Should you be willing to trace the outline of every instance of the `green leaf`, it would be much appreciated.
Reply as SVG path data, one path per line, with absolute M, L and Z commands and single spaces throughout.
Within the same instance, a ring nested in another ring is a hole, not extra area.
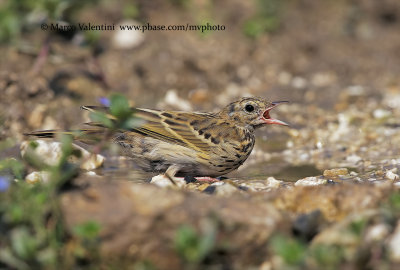
M 271 245 L 274 252 L 281 257 L 287 264 L 291 265 L 295 265 L 299 264 L 303 262 L 305 257 L 306 249 L 305 245 L 301 242 L 295 239 L 292 239 L 281 235 L 277 235 L 271 239 Z
M 119 94 L 113 94 L 110 99 L 111 105 L 110 103 L 110 108 L 111 114 L 118 118 L 120 120 L 124 120 L 132 115 L 132 110 L 131 110 L 127 99 L 123 96 Z
M 179 228 L 176 235 L 175 240 L 175 248 L 182 258 L 188 262 L 193 263 L 197 263 L 201 261 L 211 252 L 215 245 L 216 231 L 214 224 L 210 224 L 205 230 L 204 235 L 199 235 L 191 226 L 185 225 Z
M 37 243 L 35 238 L 29 233 L 27 228 L 25 227 L 19 227 L 11 231 L 11 244 L 13 249 L 18 256 L 23 259 L 29 259 L 33 257 L 37 249 Z
M 88 222 L 78 225 L 73 228 L 73 233 L 77 236 L 84 239 L 94 239 L 99 236 L 98 235 L 100 231 L 101 227 L 99 223 L 95 221 L 88 221 Z

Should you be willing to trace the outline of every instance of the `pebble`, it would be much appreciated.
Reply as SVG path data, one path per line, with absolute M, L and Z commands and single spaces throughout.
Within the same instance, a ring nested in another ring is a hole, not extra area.
M 389 254 L 389 258 L 394 262 L 400 263 L 400 222 L 398 222 L 395 230 L 393 234 L 390 238 L 387 244 L 388 246 Z
M 112 44 L 115 48 L 120 49 L 131 49 L 137 47 L 144 42 L 145 38 L 145 34 L 141 31 L 136 31 L 122 30 L 120 29 L 120 25 L 140 25 L 140 23 L 133 20 L 125 20 L 116 25 L 115 28 L 114 34 L 112 38 Z
M 154 184 L 160 187 L 176 187 L 180 188 L 186 185 L 186 181 L 182 178 L 174 178 L 173 181 L 164 175 L 162 174 L 152 177 L 151 182 L 149 183 Z
M 390 170 L 388 171 L 387 171 L 385 175 L 387 179 L 389 179 L 393 181 L 397 180 L 399 179 L 399 175 Z
M 381 109 L 377 109 L 373 111 L 373 117 L 376 119 L 381 119 L 389 117 L 391 114 L 391 112 L 387 110 Z
M 282 186 L 283 181 L 275 179 L 274 177 L 268 177 L 266 183 L 267 181 L 267 187 L 270 188 L 278 188 Z
M 327 184 L 327 181 L 328 180 L 317 177 L 307 177 L 296 181 L 294 185 L 297 186 L 314 186 Z
M 307 81 L 306 79 L 302 77 L 297 76 L 295 77 L 294 77 L 292 81 L 292 85 L 294 88 L 301 89 L 306 87 L 307 85 Z
M 346 168 L 337 168 L 333 169 L 325 170 L 323 173 L 324 177 L 330 178 L 334 177 L 337 177 L 343 175 L 347 175 L 348 173 L 348 169 Z
M 210 184 L 208 183 L 203 183 L 205 184 L 200 184 L 202 185 L 198 186 L 198 190 L 201 192 L 205 190 L 206 188 L 210 186 Z
M 29 174 L 25 177 L 25 181 L 28 183 L 33 184 L 42 182 L 46 183 L 50 181 L 50 173 L 46 171 L 36 171 Z
M 172 89 L 170 90 L 168 90 L 165 96 L 164 100 L 165 104 L 171 106 L 180 110 L 187 111 L 191 111 L 192 109 L 192 107 L 190 103 L 186 100 L 179 97 L 176 90 Z
M 372 226 L 368 229 L 366 233 L 365 240 L 368 242 L 375 242 L 382 241 L 389 233 L 390 232 L 388 226 L 385 224 L 379 224 Z
M 28 119 L 28 123 L 31 127 L 35 128 L 39 128 L 42 125 L 44 117 L 44 114 L 46 110 L 46 106 L 42 104 L 40 104 L 36 106 L 30 114 Z
M 231 195 L 239 190 L 238 189 L 236 186 L 235 186 L 229 183 L 225 183 L 225 184 L 217 186 L 214 187 L 216 187 L 215 194 L 219 196 L 227 196 Z M 212 187 L 213 185 L 209 186 Z
M 359 156 L 354 154 L 351 155 L 346 157 L 346 161 L 351 162 L 349 163 L 355 164 L 362 160 L 363 159 Z

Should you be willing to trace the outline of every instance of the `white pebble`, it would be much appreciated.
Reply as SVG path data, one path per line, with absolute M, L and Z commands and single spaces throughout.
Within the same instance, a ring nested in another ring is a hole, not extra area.
M 215 194 L 218 195 L 223 196 L 230 195 L 236 192 L 238 192 L 238 188 L 229 183 L 225 183 L 225 184 L 218 186 L 217 186 Z
M 145 34 L 141 31 L 129 30 L 122 30 L 120 29 L 120 25 L 139 25 L 141 24 L 137 22 L 132 20 L 125 20 L 127 21 L 122 21 L 122 22 L 115 26 L 115 29 L 114 34 L 112 38 L 112 44 L 115 48 L 120 49 L 129 49 L 134 48 L 142 44 L 145 38 Z
M 25 177 L 25 181 L 28 183 L 32 184 L 42 182 L 49 182 L 50 178 L 50 173 L 46 171 L 36 171 L 29 174 Z
M 174 107 L 179 109 L 180 110 L 188 111 L 192 110 L 192 106 L 191 105 L 188 101 L 183 99 L 179 97 L 176 90 L 170 89 L 172 90 L 168 90 L 164 99 L 166 104 Z
M 295 186 L 312 186 L 323 185 L 327 183 L 327 181 L 326 179 L 322 179 L 317 177 L 307 177 L 296 181 Z
M 394 181 L 399 179 L 399 175 L 390 170 L 388 171 L 387 171 L 385 176 L 387 176 L 385 177 L 391 180 Z
M 367 230 L 365 238 L 367 242 L 374 242 L 383 240 L 389 233 L 389 229 L 387 225 L 383 224 L 378 224 L 371 227 Z
M 400 222 L 398 222 L 397 226 L 391 238 L 389 239 L 388 244 L 389 255 L 390 259 L 394 262 L 400 263 Z
M 278 188 L 282 185 L 283 181 L 275 179 L 274 177 L 268 177 L 267 180 L 267 187 L 270 188 Z
M 376 119 L 381 119 L 389 117 L 391 114 L 391 112 L 387 110 L 381 109 L 377 109 L 373 111 L 373 117 Z
M 363 159 L 359 156 L 354 154 L 351 155 L 346 157 L 346 161 L 351 162 L 349 163 L 355 164 L 362 160 Z
M 182 187 L 186 185 L 186 183 L 184 179 L 182 178 L 178 178 L 174 177 L 172 182 L 166 175 L 161 174 L 153 177 L 152 178 L 150 182 L 151 183 L 156 185 L 160 187 Z

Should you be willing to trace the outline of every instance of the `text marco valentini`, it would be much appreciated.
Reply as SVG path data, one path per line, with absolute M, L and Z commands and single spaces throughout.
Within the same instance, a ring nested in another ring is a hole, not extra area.
M 75 25 L 63 23 L 52 23 L 50 24 L 50 28 L 51 30 L 62 31 L 72 31 L 77 30 L 77 28 L 81 31 L 92 31 L 90 30 L 97 31 L 101 31 L 108 30 L 112 31 L 116 29 L 114 24 L 102 24 L 82 23 L 78 23 L 78 27 L 77 27 Z

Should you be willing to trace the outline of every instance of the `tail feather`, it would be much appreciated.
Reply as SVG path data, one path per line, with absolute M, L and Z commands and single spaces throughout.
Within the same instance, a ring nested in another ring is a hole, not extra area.
M 34 137 L 39 138 L 55 138 L 61 135 L 70 135 L 72 136 L 74 140 L 82 142 L 88 144 L 92 144 L 98 142 L 103 139 L 103 134 L 104 136 L 105 129 L 100 127 L 95 127 L 97 128 L 88 128 L 77 130 L 68 131 L 56 130 L 50 130 L 36 131 L 23 134 L 26 136 Z
M 39 138 L 54 138 L 59 135 L 65 134 L 68 135 L 72 135 L 72 136 L 76 135 L 76 132 L 70 131 L 52 130 L 44 130 L 42 131 L 35 131 L 27 133 L 24 133 L 25 136 L 31 136 Z

